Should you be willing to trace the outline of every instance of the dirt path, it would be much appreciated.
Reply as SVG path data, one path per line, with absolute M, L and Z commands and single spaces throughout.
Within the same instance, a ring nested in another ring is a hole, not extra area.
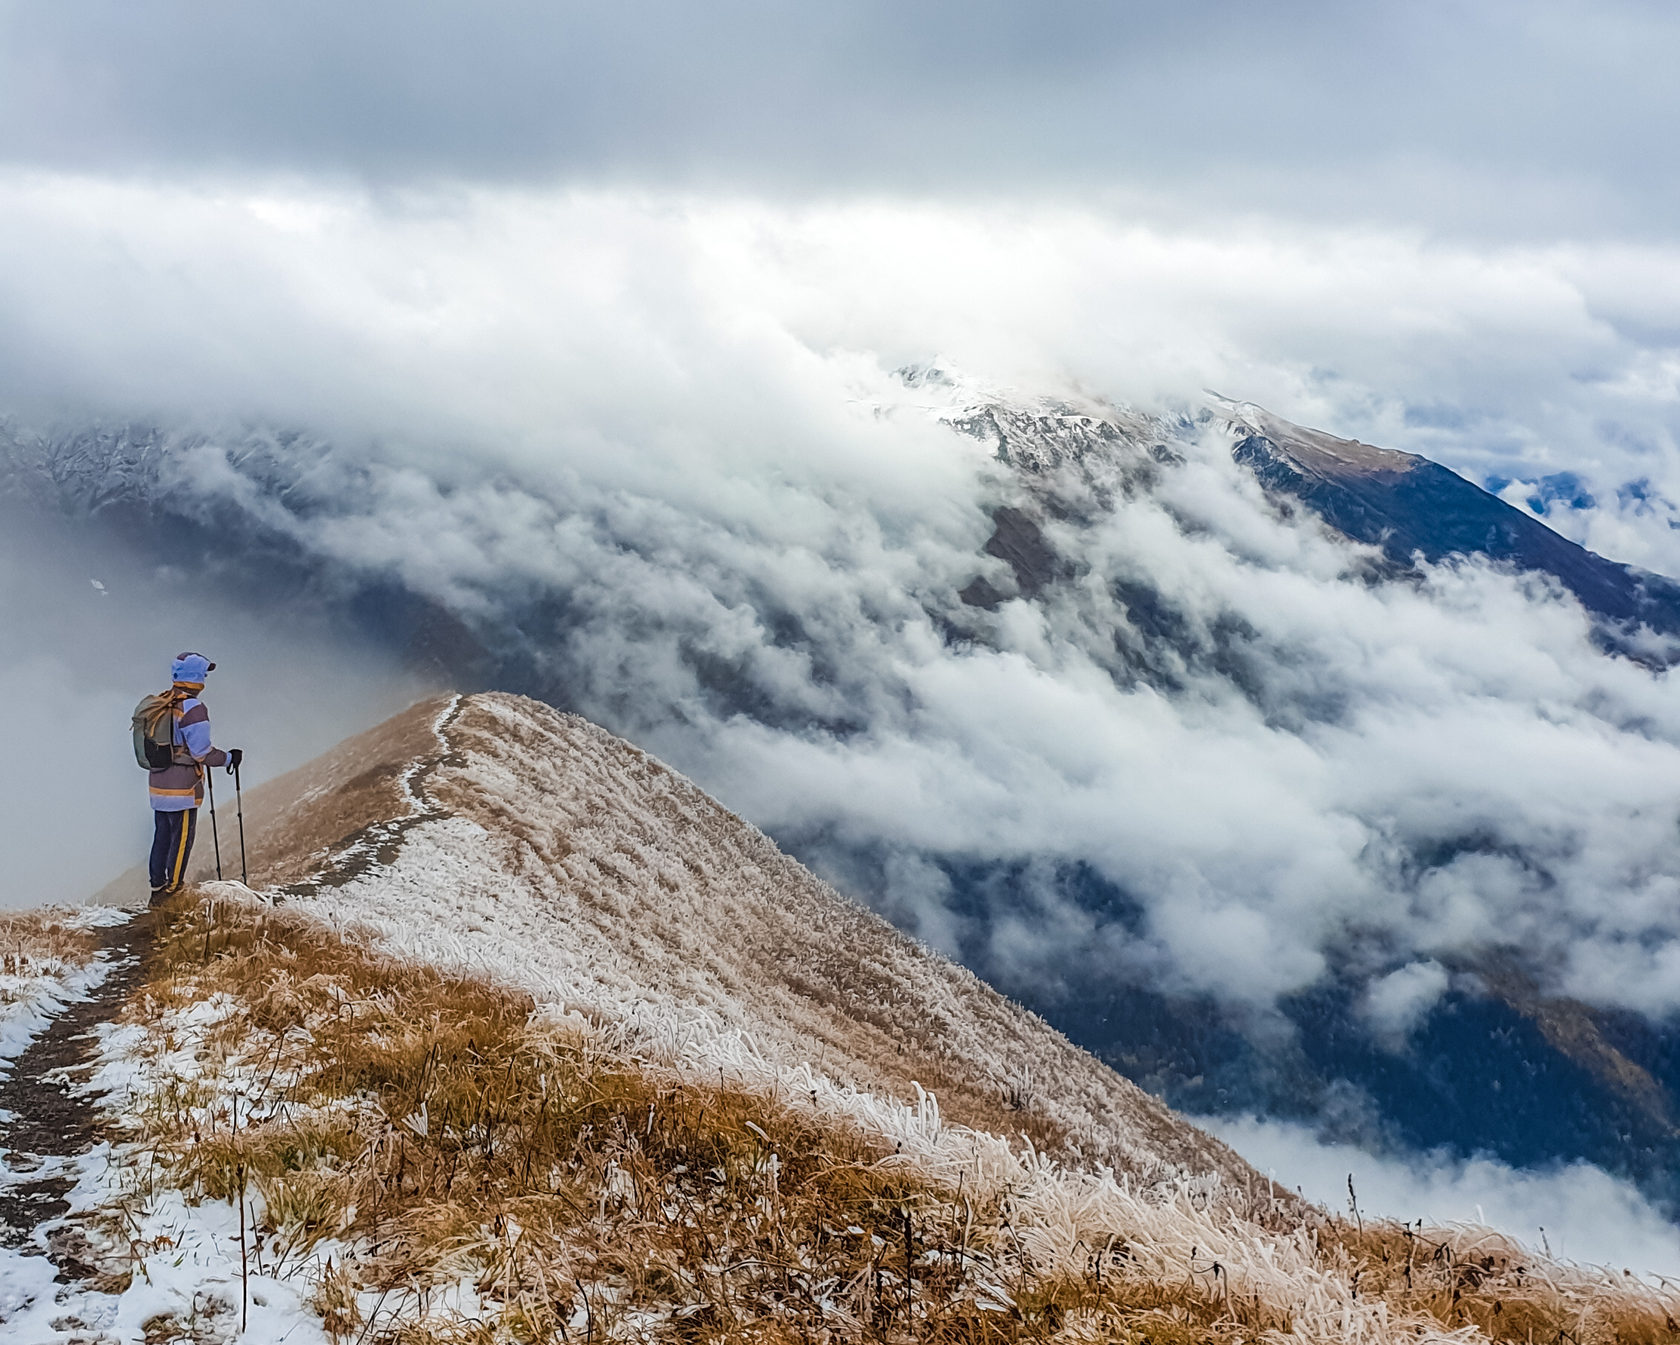
M 101 956 L 111 969 L 86 1000 L 70 1003 L 13 1063 L 10 1074 L 0 1085 L 0 1131 L 0 1148 L 5 1151 L 4 1170 L 0 1172 L 0 1244 L 27 1253 L 45 1246 L 61 1282 L 86 1278 L 90 1270 L 82 1258 L 83 1238 L 74 1227 L 52 1225 L 69 1211 L 67 1196 L 76 1178 L 68 1161 L 88 1152 L 102 1138 L 97 1109 L 93 1101 L 72 1094 L 91 1074 L 97 1026 L 110 1020 L 140 983 L 153 926 L 151 913 L 143 913 L 123 924 L 101 929 Z
M 431 776 L 444 767 L 464 764 L 460 752 L 449 742 L 448 731 L 465 708 L 466 698 L 456 694 L 431 728 L 437 742 L 437 753 L 413 760 L 401 776 L 400 786 L 409 808 L 407 815 L 366 825 L 339 840 L 309 878 L 277 888 L 276 900 L 313 893 L 323 888 L 340 888 L 378 867 L 393 865 L 409 831 L 439 815 L 439 809 L 426 791 Z

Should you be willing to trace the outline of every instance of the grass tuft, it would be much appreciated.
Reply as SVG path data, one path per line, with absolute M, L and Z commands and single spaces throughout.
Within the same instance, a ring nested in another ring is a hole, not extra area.
M 78 923 L 71 912 L 53 907 L 19 911 L 0 911 L 0 1004 L 5 1002 L 5 980 L 9 978 L 30 979 L 46 976 L 60 976 L 87 966 L 99 946 L 96 932 Z

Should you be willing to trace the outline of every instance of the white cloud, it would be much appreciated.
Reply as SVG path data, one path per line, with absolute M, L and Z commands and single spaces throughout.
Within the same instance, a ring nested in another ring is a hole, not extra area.
M 1444 967 L 1432 960 L 1410 963 L 1372 982 L 1366 990 L 1361 1007 L 1362 1014 L 1378 1033 L 1399 1046 L 1447 991 L 1450 978 Z
M 689 423 L 698 410 L 729 427 L 739 463 L 837 452 L 834 400 L 819 394 L 848 352 L 887 366 L 942 353 L 962 369 L 1029 387 L 1071 384 L 1152 407 L 1196 397 L 1206 385 L 1260 402 L 1293 419 L 1521 480 L 1565 468 L 1580 473 L 1601 506 L 1557 521 L 1627 560 L 1680 570 L 1680 540 L 1616 488 L 1642 478 L 1659 499 L 1678 499 L 1676 340 L 1652 297 L 1680 286 L 1680 250 L 1442 244 L 1399 233 L 1251 220 L 1191 227 L 1050 202 L 1031 207 L 876 200 L 793 207 L 740 198 L 450 189 L 380 197 L 267 181 L 155 185 L 12 173 L 0 178 L 8 322 L 0 336 L 0 370 L 11 401 L 52 392 L 113 407 L 295 418 L 308 407 L 324 426 L 474 445 L 591 451 L 646 479 L 711 435 Z
M 1437 1156 L 1376 1156 L 1351 1145 L 1320 1142 L 1307 1127 L 1284 1122 L 1238 1117 L 1197 1119 L 1197 1123 L 1222 1138 L 1264 1174 L 1330 1208 L 1349 1213 L 1348 1179 L 1351 1175 L 1361 1214 L 1436 1225 L 1462 1223 L 1491 1226 L 1535 1248 L 1578 1263 L 1607 1266 L 1649 1276 L 1680 1274 L 1680 1232 L 1635 1187 L 1590 1164 L 1577 1163 L 1546 1170 L 1518 1170 L 1486 1156 L 1460 1160 Z

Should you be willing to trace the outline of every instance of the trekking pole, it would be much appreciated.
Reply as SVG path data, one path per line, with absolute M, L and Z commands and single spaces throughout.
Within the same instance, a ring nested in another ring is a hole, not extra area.
M 217 876 L 218 881 L 222 880 L 222 864 L 219 846 L 219 834 L 217 829 L 214 793 L 213 770 L 205 768 L 204 775 L 208 785 L 209 801 Z
M 233 771 L 236 789 L 236 812 L 240 846 L 242 884 L 249 886 L 246 864 L 245 836 L 243 826 L 242 803 L 242 794 L 240 782 L 240 769 L 236 763 Z

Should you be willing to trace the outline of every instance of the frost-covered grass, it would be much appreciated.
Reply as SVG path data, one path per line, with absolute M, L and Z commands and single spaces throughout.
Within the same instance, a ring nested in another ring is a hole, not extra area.
M 103 975 L 104 967 L 95 960 L 99 942 L 96 931 L 101 925 L 126 920 L 124 913 L 101 909 L 38 908 L 19 911 L 0 911 L 0 1078 L 64 1003 L 85 993 Z
M 100 1150 L 83 1159 L 68 1224 L 89 1239 L 85 1249 L 103 1268 L 91 1283 L 64 1284 L 45 1255 L 15 1256 L 0 1263 L 0 1340 L 26 1345 L 204 1345 L 236 1339 L 246 1345 L 329 1345 L 308 1284 L 257 1268 L 242 1276 L 238 1213 L 232 1204 L 191 1199 L 184 1192 L 156 1186 L 144 1203 L 135 1200 L 135 1154 Z
M 235 1317 L 227 1294 L 229 1229 L 223 1226 L 235 1211 L 188 1207 L 180 1192 L 158 1189 L 142 1211 L 124 1201 L 136 1178 L 138 1155 L 101 1142 L 85 1154 L 45 1158 L 0 1149 L 0 1190 L 52 1178 L 68 1182 L 69 1218 L 35 1229 L 15 1245 L 0 1246 L 0 1341 L 40 1345 L 133 1341 L 151 1345 L 218 1340 Z M 98 987 L 112 966 L 99 952 L 98 928 L 131 918 L 119 910 L 96 908 L 77 910 L 41 909 L 0 914 L 0 1077 L 16 1065 L 17 1058 L 66 1006 Z M 287 1284 L 255 1285 L 249 1341 L 313 1345 L 323 1341 L 315 1316 Z M 149 1032 L 134 1025 L 106 1040 L 105 1065 L 83 1089 L 90 1105 L 114 1089 L 119 1107 L 136 1072 L 123 1047 L 149 1039 Z M 99 1268 L 90 1281 L 66 1283 L 48 1248 Z
M 1655 1289 L 1535 1261 L 1486 1231 L 1347 1225 L 1316 1212 L 1285 1227 L 1244 1217 L 1195 1186 L 1144 1191 L 1102 1172 L 1078 1171 L 994 1136 L 946 1124 L 928 1099 L 914 1128 L 784 1086 L 648 1059 L 585 1018 L 542 1012 L 522 991 L 390 953 L 307 914 L 224 894 L 170 910 L 148 984 L 108 1043 L 102 1085 L 121 1094 L 123 1135 L 102 1211 L 109 1291 L 157 1294 L 143 1278 L 177 1272 L 182 1255 L 217 1255 L 215 1313 L 250 1312 L 252 1295 L 312 1304 L 312 1331 L 338 1342 L 649 1340 L 868 1340 L 1401 1341 L 1463 1339 L 1655 1342 L 1670 1339 L 1674 1300 Z M 157 1339 L 189 1339 L 180 1302 L 149 1328 Z
M 429 732 L 415 732 L 406 748 L 436 766 L 420 775 L 401 767 L 413 798 L 402 809 L 417 819 L 394 858 L 337 887 L 326 883 L 294 899 L 332 922 L 375 929 L 387 950 L 516 984 L 544 1005 L 583 1012 L 632 1050 L 752 1079 L 756 1085 L 808 1088 L 867 1110 L 922 1088 L 938 1094 L 945 1113 L 979 1129 L 1025 1135 L 1046 1152 L 1104 1162 L 1136 1181 L 1176 1184 L 1187 1174 L 1228 1177 L 1227 1195 L 1256 1175 L 1230 1151 L 960 966 L 905 937 L 883 919 L 839 894 L 691 782 L 593 723 L 520 697 L 492 693 L 438 701 Z
M 98 945 L 86 913 L 58 908 L 34 908 L 26 910 L 0 911 L 0 976 L 10 978 L 62 973 L 86 965 Z

